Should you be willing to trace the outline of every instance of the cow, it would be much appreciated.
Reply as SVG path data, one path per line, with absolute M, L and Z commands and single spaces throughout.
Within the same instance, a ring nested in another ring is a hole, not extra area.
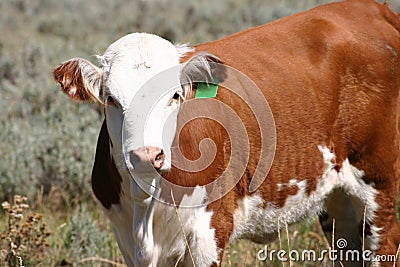
M 92 189 L 111 222 L 113 231 L 127 266 L 220 266 L 227 243 L 238 238 L 266 244 L 274 239 L 281 228 L 317 216 L 329 243 L 348 251 L 363 252 L 370 249 L 373 257 L 394 255 L 389 262 L 373 262 L 381 266 L 393 266 L 398 258 L 400 228 L 396 213 L 396 204 L 399 194 L 400 166 L 400 19 L 387 5 L 371 0 L 349 0 L 324 5 L 211 42 L 194 46 L 176 45 L 158 36 L 146 33 L 131 33 L 114 42 L 99 59 L 99 67 L 83 58 L 73 58 L 56 67 L 52 75 L 72 100 L 98 102 L 104 109 L 105 118 L 98 139 L 92 175 Z M 206 186 L 218 180 L 228 166 L 233 168 L 223 182 L 235 182 L 220 195 L 208 201 L 214 190 Z M 223 85 L 233 73 L 228 68 L 233 68 L 250 79 L 254 84 L 239 81 L 235 90 Z M 140 109 L 142 102 L 153 101 L 150 87 L 164 93 L 149 115 Z M 246 138 L 230 135 L 231 112 L 236 114 Z M 339 259 L 335 266 L 360 266 L 373 264 L 370 258 L 357 260 Z M 191 172 L 189 165 L 205 155 L 212 159 L 206 167 Z M 216 95 L 199 99 L 195 97 L 203 86 L 217 88 Z M 135 123 L 144 117 L 148 118 L 145 142 L 134 140 L 145 134 Z M 166 72 L 163 82 L 156 82 L 145 90 L 141 90 L 153 77 Z M 182 155 L 190 169 L 177 166 Z M 198 114 L 210 114 L 219 118 L 200 116 L 192 120 Z M 212 140 L 212 145 L 203 146 L 203 140 Z M 272 136 L 264 136 L 264 126 Z M 231 156 L 239 159 L 230 165 Z M 175 185 L 186 189 L 173 191 Z M 338 240 L 348 242 L 340 247 Z M 230 109 L 220 109 L 220 103 Z M 212 149 L 213 155 L 207 156 Z

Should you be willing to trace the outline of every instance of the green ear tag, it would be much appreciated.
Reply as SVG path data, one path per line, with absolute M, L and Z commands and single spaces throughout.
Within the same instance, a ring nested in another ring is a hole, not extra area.
M 195 97 L 196 98 L 215 98 L 217 94 L 218 88 L 218 84 L 212 84 L 202 83 L 198 83 L 197 86 Z

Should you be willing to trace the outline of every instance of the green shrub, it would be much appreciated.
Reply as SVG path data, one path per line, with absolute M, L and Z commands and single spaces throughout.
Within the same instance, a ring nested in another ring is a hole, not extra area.
M 95 218 L 86 205 L 82 205 L 67 222 L 64 238 L 64 250 L 67 251 L 65 259 L 63 259 L 64 262 L 77 263 L 81 263 L 96 259 L 104 258 L 111 259 L 114 257 L 114 253 L 117 249 L 116 243 L 109 228 L 105 229 L 98 224 L 98 218 Z
M 47 240 L 51 233 L 48 230 L 47 224 L 43 219 L 43 214 L 35 212 L 29 209 L 26 197 L 15 195 L 12 202 L 10 203 L 6 201 L 2 203 L 2 208 L 6 214 L 7 224 L 4 230 L 0 232 L 0 262 L 4 262 L 8 266 L 23 266 L 23 264 L 29 266 L 36 266 L 44 260 L 49 250 L 49 245 Z

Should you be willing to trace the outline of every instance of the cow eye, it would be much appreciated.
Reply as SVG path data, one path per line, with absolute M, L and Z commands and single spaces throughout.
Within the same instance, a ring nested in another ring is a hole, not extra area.
M 114 107 L 115 103 L 114 98 L 110 95 L 109 94 L 106 98 L 106 104 L 109 105 L 113 105 Z
M 172 98 L 168 104 L 168 106 L 172 106 L 173 105 L 181 102 L 182 100 L 183 102 L 183 97 L 179 92 L 175 92 Z
M 174 101 L 175 100 L 178 100 L 180 96 L 176 91 L 173 96 Z

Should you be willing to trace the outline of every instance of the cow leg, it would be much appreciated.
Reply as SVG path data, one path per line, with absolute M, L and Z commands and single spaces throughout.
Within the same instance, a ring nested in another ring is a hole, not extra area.
M 375 218 L 372 223 L 368 228 L 367 237 L 368 243 L 368 248 L 376 252 L 374 260 L 378 263 L 372 266 L 400 266 L 399 254 L 400 234 L 400 227 L 396 212 L 396 205 L 398 194 L 398 187 L 393 185 L 388 188 L 381 189 L 376 197 L 376 200 L 379 208 L 375 211 Z M 398 265 L 393 265 L 395 261 Z
M 233 212 L 228 209 L 229 198 L 225 197 L 212 203 L 208 206 L 209 211 L 207 213 L 211 212 L 210 221 L 204 219 L 204 223 L 198 225 L 195 232 L 188 236 L 192 256 L 196 264 L 196 267 L 216 267 L 221 266 L 225 249 L 229 241 L 233 231 Z M 193 266 L 191 258 L 189 256 L 187 250 L 185 257 L 185 266 Z M 227 195 L 228 196 L 232 196 L 232 193 Z M 201 217 L 205 218 L 205 214 Z
M 220 267 L 223 259 L 224 250 L 226 249 L 219 248 L 218 251 L 220 253 L 219 256 L 219 262 L 214 262 L 210 264 L 202 262 L 195 262 L 195 264 L 194 266 L 190 255 L 188 250 L 185 255 L 185 260 L 183 265 L 179 265 L 179 266 L 184 267 L 199 267 L 197 266 L 206 267 Z M 200 248 L 198 248 L 194 250 L 191 250 L 192 255 L 194 258 L 193 260 L 195 261 L 199 258 L 198 256 L 200 252 L 201 254 Z
M 331 256 L 337 256 L 334 266 L 362 266 L 362 260 L 354 260 L 349 257 L 347 261 L 344 258 L 340 263 L 340 249 L 344 253 L 349 250 L 356 250 L 361 257 L 362 244 L 358 232 L 358 226 L 357 213 L 353 205 L 351 197 L 341 188 L 337 188 L 328 196 L 325 202 L 326 212 L 325 212 L 319 216 L 320 223 L 327 239 L 330 245 L 334 245 L 333 249 L 337 250 L 337 252 Z
M 187 250 L 184 257 L 184 264 L 181 266 L 189 267 L 193 266 L 193 260 L 196 267 L 217 267 L 221 266 L 226 245 L 228 244 L 231 232 L 225 232 L 226 229 L 220 229 L 224 227 L 222 223 L 221 225 L 216 228 L 205 229 L 205 232 L 197 232 L 187 236 L 191 252 Z M 212 240 L 208 232 L 213 229 L 213 233 Z
M 354 165 L 365 174 L 362 177 L 366 185 L 360 193 L 364 190 L 364 203 L 366 203 L 366 225 L 364 233 L 365 237 L 364 249 L 374 251 L 372 266 L 392 266 L 397 262 L 396 266 L 400 266 L 399 255 L 395 258 L 398 251 L 400 240 L 400 227 L 396 212 L 396 203 L 399 196 L 400 174 L 400 150 L 398 140 L 400 140 L 399 132 L 383 128 L 383 133 L 377 140 L 373 147 L 369 148 L 364 153 L 360 159 L 355 158 Z

